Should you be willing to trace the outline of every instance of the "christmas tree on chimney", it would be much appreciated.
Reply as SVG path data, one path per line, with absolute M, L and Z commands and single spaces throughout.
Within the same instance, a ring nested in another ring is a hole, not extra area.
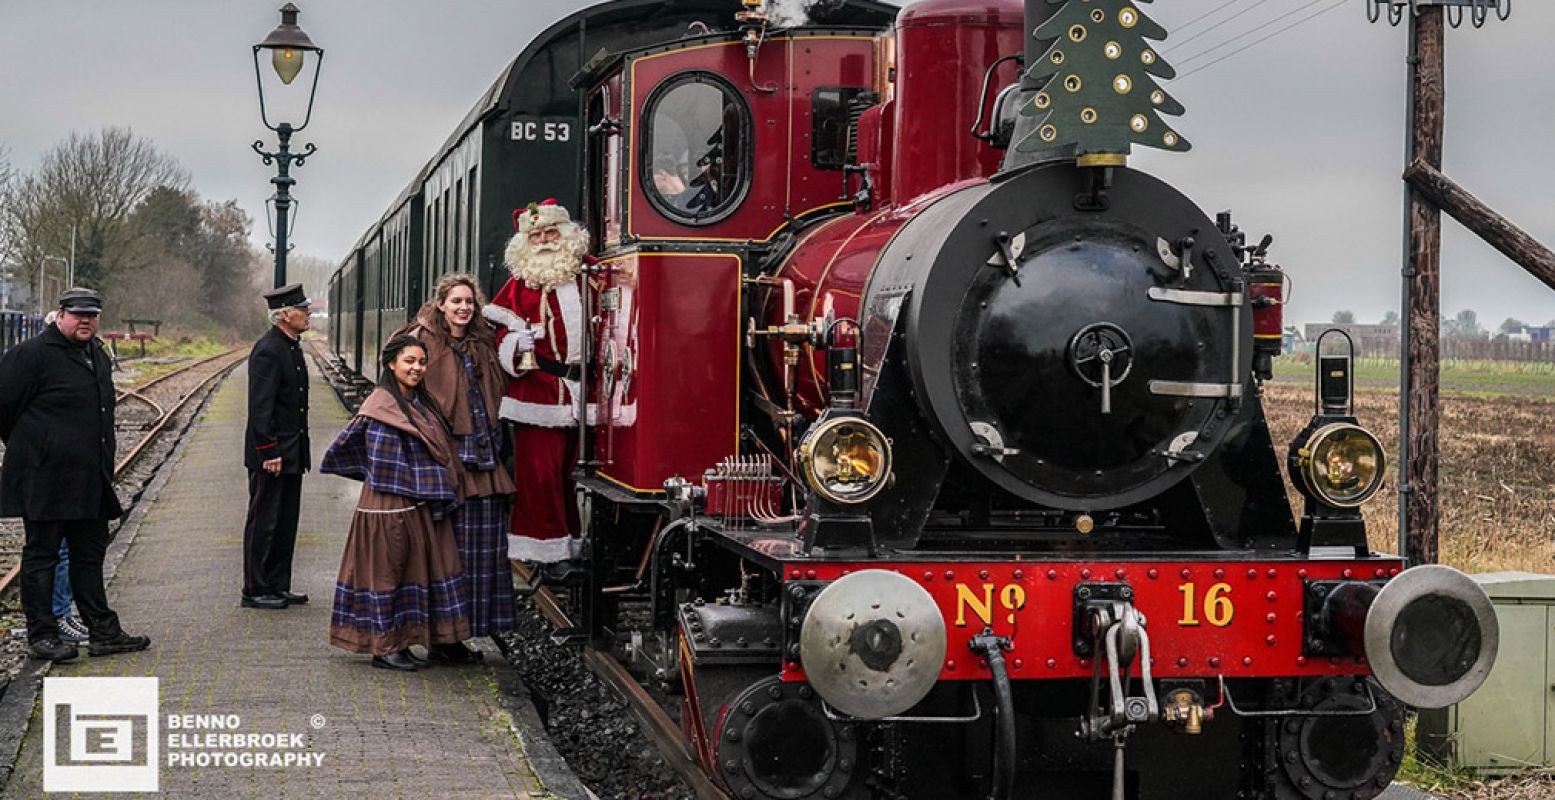
M 1034 31 L 1036 39 L 1054 41 L 1042 57 L 1028 69 L 1028 78 L 1043 85 L 1022 113 L 1041 117 L 1034 131 L 1016 146 L 1024 152 L 1073 144 L 1081 165 L 1121 165 L 1134 144 L 1174 151 L 1187 151 L 1192 145 L 1163 120 L 1161 115 L 1180 116 L 1186 109 L 1162 89 L 1155 79 L 1172 79 L 1176 74 L 1151 45 L 1167 38 L 1167 31 L 1140 11 L 1131 0 L 1047 0 L 1066 5 Z

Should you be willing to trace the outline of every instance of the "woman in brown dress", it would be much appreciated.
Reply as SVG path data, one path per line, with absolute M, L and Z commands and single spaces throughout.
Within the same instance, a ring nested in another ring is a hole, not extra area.
M 364 481 L 344 551 L 336 587 L 330 629 L 330 643 L 352 652 L 371 654 L 373 667 L 411 671 L 427 664 L 409 649 L 417 643 L 429 649 L 460 642 L 471 635 L 460 565 L 449 518 L 458 501 L 458 464 L 443 424 L 420 386 L 426 367 L 426 345 L 410 335 L 395 335 L 384 345 L 380 383 L 324 455 L 321 471 Z
M 403 331 L 420 339 L 427 346 L 427 367 L 422 386 L 434 407 L 450 425 L 455 453 L 462 469 L 458 487 L 461 504 L 452 517 L 453 533 L 463 567 L 463 593 L 467 600 L 472 636 L 487 636 L 514 630 L 515 615 L 512 573 L 506 555 L 513 481 L 500 459 L 502 434 L 497 413 L 507 379 L 498 362 L 493 326 L 481 316 L 482 300 L 474 277 L 466 274 L 444 275 L 436 284 L 432 298 L 420 310 L 415 321 Z M 480 653 L 458 643 L 432 648 L 430 657 L 459 664 L 479 659 Z

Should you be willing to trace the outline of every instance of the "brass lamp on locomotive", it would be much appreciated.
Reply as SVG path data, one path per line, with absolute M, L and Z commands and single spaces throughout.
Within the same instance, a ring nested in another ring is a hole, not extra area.
M 1325 354 L 1317 414 L 1286 458 L 1305 506 L 1294 518 L 1258 392 L 1280 343 L 1283 273 L 1223 215 L 1213 220 L 1172 186 L 1125 165 L 1130 145 L 1188 148 L 1166 119 L 1183 111 L 1159 84 L 1173 73 L 1152 47 L 1166 32 L 1124 0 L 928 0 L 904 8 L 891 30 L 774 26 L 750 0 L 731 29 L 596 58 L 579 78 L 588 115 L 586 217 L 600 247 L 587 382 L 599 413 L 585 429 L 578 487 L 592 572 L 583 592 L 595 641 L 620 644 L 675 708 L 704 768 L 738 798 L 893 797 L 1368 798 L 1388 786 L 1403 750 L 1403 705 L 1450 704 L 1477 687 L 1495 658 L 1497 626 L 1487 598 L 1467 577 L 1443 567 L 1415 568 L 1369 549 L 1358 508 L 1386 474 L 1382 448 L 1351 414 L 1345 352 Z

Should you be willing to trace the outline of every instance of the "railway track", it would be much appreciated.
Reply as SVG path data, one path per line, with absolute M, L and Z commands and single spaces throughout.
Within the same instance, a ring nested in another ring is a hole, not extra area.
M 730 796 L 710 780 L 698 766 L 695 755 L 688 746 L 677 722 L 667 714 L 613 653 L 585 644 L 582 651 L 582 661 L 590 671 L 612 688 L 625 701 L 647 740 L 656 748 L 669 766 L 699 800 L 731 800 Z M 530 597 L 536 608 L 557 630 L 575 629 L 578 625 L 569 615 L 564 605 L 549 588 L 541 587 Z M 525 585 L 531 585 L 532 573 L 520 561 L 511 561 L 512 569 L 516 577 Z
M 207 388 L 241 362 L 248 352 L 245 346 L 189 363 L 137 386 L 116 392 L 116 426 L 120 456 L 113 473 L 115 486 L 134 500 L 138 498 L 145 482 L 155 470 L 155 464 L 143 471 L 140 464 L 175 419 L 179 419 L 192 400 L 205 397 Z M 9 599 L 14 593 L 20 569 L 20 545 L 16 551 L 0 557 L 9 562 L 0 582 L 0 599 Z M 127 480 L 133 484 L 132 490 L 125 493 L 123 484 Z M 126 399 L 137 401 L 132 407 L 124 404 Z

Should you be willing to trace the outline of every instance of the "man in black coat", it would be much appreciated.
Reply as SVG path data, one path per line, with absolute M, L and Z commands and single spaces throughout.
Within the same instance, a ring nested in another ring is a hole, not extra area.
M 273 326 L 253 346 L 248 364 L 249 384 L 248 418 L 245 441 L 245 465 L 249 473 L 250 503 L 244 533 L 244 580 L 242 606 L 274 610 L 309 602 L 306 594 L 291 592 L 292 562 L 300 511 L 302 477 L 312 463 L 308 435 L 308 372 L 298 338 L 309 326 L 309 302 L 300 284 L 292 284 L 264 293 Z
M 20 574 L 20 589 L 32 656 L 46 660 L 71 660 L 79 654 L 76 645 L 61 643 L 51 603 L 61 541 L 68 542 L 70 557 L 68 570 L 75 601 L 89 630 L 89 653 L 94 656 L 146 649 L 150 638 L 126 634 L 108 603 L 104 585 L 103 562 L 109 540 L 108 522 L 124 513 L 112 486 L 116 447 L 114 420 L 115 395 L 109 358 L 96 338 L 101 297 L 90 289 L 72 288 L 61 294 L 56 319 L 39 334 L 0 356 L 0 439 L 6 447 L 0 470 L 0 517 L 23 517 L 25 536 Z

